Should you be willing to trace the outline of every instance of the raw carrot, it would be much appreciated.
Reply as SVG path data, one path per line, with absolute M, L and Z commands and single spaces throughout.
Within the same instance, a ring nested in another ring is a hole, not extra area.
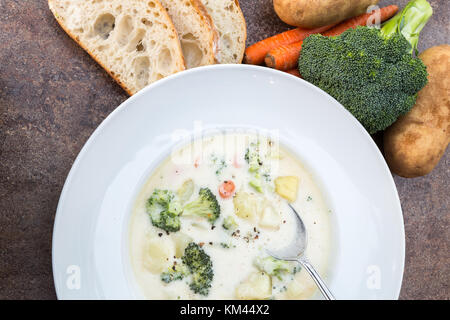
M 287 45 L 281 46 L 272 50 L 266 55 L 265 60 L 265 64 L 269 67 L 284 71 L 296 68 L 302 45 L 303 41 Z
M 335 27 L 321 34 L 325 36 L 334 36 L 339 35 L 345 31 L 351 28 L 355 28 L 358 26 L 364 26 L 374 18 L 378 13 L 380 16 L 380 22 L 386 21 L 396 14 L 399 8 L 395 5 L 391 5 L 375 10 L 369 13 L 363 14 L 347 20 L 339 24 Z
M 281 46 L 268 52 L 265 58 L 265 62 L 267 66 L 281 70 L 287 70 L 295 68 L 297 65 L 300 54 L 302 44 L 302 40 L 298 42 Z M 394 5 L 389 5 L 378 10 L 380 12 L 374 11 L 347 20 L 330 29 L 322 34 L 325 36 L 336 36 L 351 28 L 355 28 L 358 26 L 364 26 L 378 14 L 380 15 L 380 21 L 383 22 L 395 15 L 398 10 L 398 6 Z
M 228 181 L 224 181 L 219 187 L 219 195 L 224 199 L 230 198 L 233 194 L 235 190 L 235 184 L 230 180 L 226 180 Z
M 286 72 L 293 75 L 301 78 L 301 76 L 298 69 L 296 68 L 288 70 Z
M 254 44 L 246 48 L 244 58 L 244 63 L 251 64 L 262 64 L 266 55 L 270 50 L 282 45 L 286 45 L 300 41 L 312 34 L 319 33 L 326 31 L 330 29 L 336 25 L 330 25 L 313 29 L 296 28 L 276 35 L 265 39 Z

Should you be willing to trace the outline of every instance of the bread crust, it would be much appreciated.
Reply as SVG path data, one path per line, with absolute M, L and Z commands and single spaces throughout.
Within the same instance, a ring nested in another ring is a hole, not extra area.
M 123 88 L 130 97 L 134 94 L 131 89 L 130 89 L 107 67 L 101 62 L 99 58 L 94 55 L 80 40 L 79 37 L 74 35 L 67 27 L 63 22 L 63 20 L 57 13 L 52 10 L 52 0 L 48 0 L 49 8 L 58 23 L 61 27 L 67 34 L 71 38 L 86 52 L 90 55 L 92 59 L 98 63 L 111 77 L 118 84 Z M 167 19 L 170 24 L 170 27 L 175 34 L 177 34 L 176 30 L 168 14 L 162 5 L 158 0 L 153 0 L 155 4 L 159 6 L 162 12 L 166 15 Z M 181 45 L 178 38 L 178 46 L 181 52 Z M 184 68 L 185 64 L 184 57 L 182 57 Z
M 202 61 L 200 65 L 207 65 L 216 63 L 219 43 L 219 35 L 211 17 L 206 8 L 200 0 L 179 0 L 172 2 L 172 0 L 161 0 L 162 4 L 166 9 L 169 15 L 172 19 L 174 21 L 175 29 L 179 28 L 178 31 L 180 42 L 183 43 L 182 36 L 186 30 L 183 30 L 183 27 L 179 25 L 181 20 L 184 20 L 183 17 L 177 16 L 175 12 L 172 12 L 172 7 L 176 7 L 180 5 L 188 4 L 190 8 L 189 10 L 193 10 L 195 12 L 190 12 L 191 16 L 195 16 L 195 20 L 199 23 L 201 30 L 203 40 L 201 41 L 203 47 L 208 49 L 208 53 L 203 55 Z M 193 66 L 188 66 L 189 62 L 186 62 L 186 68 L 192 67 Z
M 233 21 L 235 19 L 239 20 L 237 24 L 233 24 L 233 28 L 241 31 L 243 40 L 237 51 L 236 49 L 236 54 L 239 59 L 232 63 L 242 63 L 243 57 L 244 57 L 245 47 L 247 37 L 246 22 L 238 0 L 232 0 L 232 2 L 235 6 L 237 15 L 233 17 Z M 215 16 L 214 13 L 209 13 L 214 11 L 214 6 L 219 3 L 221 4 L 225 2 L 224 0 L 201 0 L 204 8 L 208 13 L 211 18 L 212 23 L 217 32 L 217 42 L 216 63 L 231 63 L 222 60 L 221 52 L 223 52 L 223 48 L 221 48 L 221 38 L 219 34 L 222 30 L 217 26 L 221 24 L 216 23 L 215 18 L 221 19 Z
M 218 63 L 218 53 L 220 49 L 219 46 L 219 35 L 215 25 L 212 18 L 208 12 L 206 8 L 200 0 L 190 0 L 190 1 L 193 6 L 198 12 L 200 16 L 204 17 L 205 20 L 211 31 L 213 35 L 212 43 L 211 44 L 212 50 L 214 54 L 214 63 Z
M 240 4 L 238 0 L 234 0 L 235 3 L 239 10 L 238 10 L 240 14 L 243 24 L 242 29 L 244 32 L 244 39 L 243 44 L 241 48 L 240 57 L 241 57 L 239 63 L 242 63 L 245 51 L 246 46 L 247 34 L 246 21 L 242 11 L 240 7 Z

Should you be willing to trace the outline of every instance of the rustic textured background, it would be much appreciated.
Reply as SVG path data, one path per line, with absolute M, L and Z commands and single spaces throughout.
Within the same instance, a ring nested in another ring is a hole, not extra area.
M 51 242 L 53 222 L 58 200 L 64 181 L 75 158 L 89 136 L 105 117 L 128 97 L 112 80 L 108 75 L 61 30 L 50 13 L 45 0 L 0 0 L 0 9 L 0 299 L 52 299 L 56 297 L 53 283 L 51 261 Z M 401 299 L 450 299 L 449 202 L 449 170 L 450 156 L 448 151 L 435 170 L 426 177 L 411 179 L 394 177 L 403 207 L 406 232 L 406 263 Z M 274 14 L 270 0 L 241 0 L 241 5 L 247 20 L 248 44 L 288 29 Z M 450 0 L 429 0 L 434 9 L 434 15 L 421 35 L 420 50 L 439 44 L 449 43 L 450 25 Z M 380 1 L 380 3 L 406 5 L 406 0 Z

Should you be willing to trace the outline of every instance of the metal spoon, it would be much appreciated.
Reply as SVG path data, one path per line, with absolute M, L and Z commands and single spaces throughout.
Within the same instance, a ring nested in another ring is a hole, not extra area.
M 307 232 L 304 224 L 298 213 L 296 211 L 291 204 L 288 204 L 297 217 L 296 222 L 296 226 L 298 235 L 295 240 L 289 245 L 281 250 L 275 251 L 266 250 L 268 254 L 275 258 L 280 260 L 295 261 L 301 264 L 307 271 L 313 279 L 324 297 L 328 300 L 336 300 L 318 273 L 308 261 L 304 255 L 307 245 Z

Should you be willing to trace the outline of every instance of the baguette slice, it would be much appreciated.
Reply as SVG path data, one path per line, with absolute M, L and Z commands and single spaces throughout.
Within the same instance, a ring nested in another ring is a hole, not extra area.
M 171 74 L 181 71 L 185 69 L 183 55 L 176 31 L 169 16 L 158 0 L 49 0 L 49 6 L 61 27 L 84 49 L 131 95 L 153 82 Z
M 218 51 L 217 58 L 219 63 L 227 64 L 232 63 L 241 63 L 244 55 L 246 38 L 246 23 L 238 1 L 239 0 L 201 0 L 212 18 L 219 35 Z
M 203 4 L 198 0 L 160 0 L 162 4 L 167 11 L 172 20 L 177 31 L 187 68 L 192 68 L 216 63 L 216 56 L 218 41 L 218 35 L 216 31 L 212 20 Z

